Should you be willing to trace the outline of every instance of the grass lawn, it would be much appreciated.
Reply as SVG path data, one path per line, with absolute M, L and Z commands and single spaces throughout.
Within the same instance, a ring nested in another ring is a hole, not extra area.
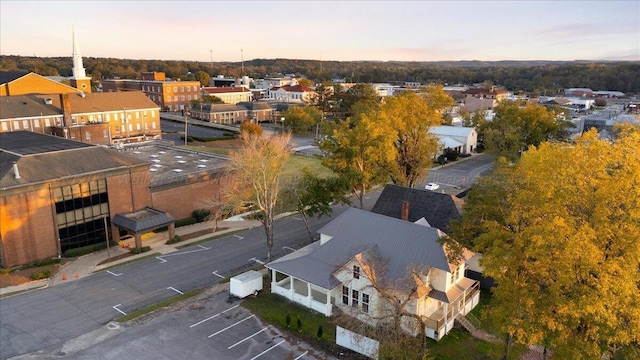
M 444 337 L 438 342 L 429 339 L 427 343 L 427 347 L 431 356 L 437 360 L 454 360 L 465 359 L 484 360 L 499 359 L 503 351 L 502 345 L 489 343 L 475 338 L 465 331 L 457 329 L 452 329 L 449 334 Z

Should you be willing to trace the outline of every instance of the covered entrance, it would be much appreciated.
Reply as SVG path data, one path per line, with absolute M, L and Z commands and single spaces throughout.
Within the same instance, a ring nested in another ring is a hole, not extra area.
M 132 212 L 116 214 L 112 221 L 113 225 L 135 236 L 135 244 L 136 248 L 141 248 L 142 244 L 141 235 L 150 232 L 163 227 L 168 227 L 168 239 L 172 239 L 175 235 L 175 219 L 167 212 L 149 207 Z M 119 241 L 119 235 L 118 237 L 115 241 Z

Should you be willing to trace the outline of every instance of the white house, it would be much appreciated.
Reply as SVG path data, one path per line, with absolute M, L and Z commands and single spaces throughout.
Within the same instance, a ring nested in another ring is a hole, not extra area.
M 390 301 L 398 301 L 380 295 L 380 289 L 406 296 L 408 300 L 402 322 L 404 329 L 415 335 L 420 333 L 416 317 L 421 318 L 426 336 L 438 340 L 452 330 L 455 318 L 464 316 L 479 303 L 479 283 L 465 277 L 465 261 L 450 263 L 447 258 L 447 248 L 437 241 L 444 233 L 421 220 L 414 223 L 354 208 L 350 208 L 319 230 L 320 240 L 265 265 L 272 273 L 271 291 L 299 304 L 328 316 L 335 314 L 337 309 L 364 322 L 374 325 L 385 320 L 389 321 Z M 465 252 L 464 260 L 472 256 L 472 252 Z
M 274 100 L 279 101 L 290 103 L 307 103 L 311 100 L 315 93 L 314 89 L 300 85 L 284 85 L 286 86 L 274 87 L 270 88 L 268 92 L 268 97 Z
M 237 87 L 207 87 L 203 88 L 203 96 L 215 96 L 221 99 L 224 103 L 231 104 L 236 104 L 242 102 L 249 102 L 253 100 L 253 95 L 251 90 L 244 87 L 241 86 Z
M 437 135 L 444 149 L 450 149 L 456 151 L 461 154 L 471 153 L 477 146 L 477 133 L 475 129 L 470 127 L 452 126 L 437 126 L 430 129 L 430 133 Z

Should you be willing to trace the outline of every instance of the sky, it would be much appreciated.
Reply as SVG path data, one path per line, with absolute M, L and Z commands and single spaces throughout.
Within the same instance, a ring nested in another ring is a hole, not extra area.
M 241 1 L 131 1 L 55 1 L 1 0 L 0 5 L 0 54 L 46 57 L 71 56 L 73 26 L 82 56 L 133 59 L 182 60 L 210 62 L 281 58 L 349 61 L 360 60 L 395 61 L 502 60 L 640 60 L 640 0 L 614 1 L 553 0 L 543 1 L 364 1 Z

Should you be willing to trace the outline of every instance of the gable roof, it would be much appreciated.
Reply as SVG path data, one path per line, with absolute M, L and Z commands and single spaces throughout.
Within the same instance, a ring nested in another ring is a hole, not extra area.
M 415 222 L 423 217 L 432 227 L 440 229 L 446 232 L 450 221 L 458 218 L 461 214 L 461 200 L 451 195 L 426 190 L 404 187 L 387 183 L 371 211 L 375 213 L 401 219 L 402 203 L 405 201 L 409 202 L 409 217 L 408 221 Z
M 73 87 L 56 81 L 35 73 L 31 72 L 15 78 L 11 77 L 16 75 L 9 74 L 7 78 L 10 81 L 0 83 L 0 87 L 2 88 L 4 95 L 9 95 L 40 94 L 78 93 L 83 93 L 78 89 Z
M 10 82 L 19 78 L 29 73 L 26 71 L 20 70 L 16 70 L 18 71 L 0 71 L 0 85 Z
M 0 97 L 0 119 L 14 119 L 47 116 L 61 116 L 62 112 L 59 106 L 55 106 L 52 101 L 49 105 L 46 103 L 44 98 L 52 98 L 55 96 L 42 97 L 32 94 L 28 95 L 21 95 Z
M 439 243 L 440 233 L 437 229 L 354 208 L 350 208 L 317 231 L 332 238 L 321 245 L 320 240 L 264 266 L 327 289 L 332 289 L 340 284 L 333 274 L 358 254 L 373 251 L 386 261 L 385 280 L 394 281 L 405 277 L 411 265 L 438 269 L 449 272 L 450 268 L 443 246 Z
M 473 133 L 475 129 L 471 127 L 449 126 L 444 125 L 442 126 L 437 126 L 431 127 L 429 131 L 434 134 L 438 135 L 451 136 L 457 136 L 466 138 Z

